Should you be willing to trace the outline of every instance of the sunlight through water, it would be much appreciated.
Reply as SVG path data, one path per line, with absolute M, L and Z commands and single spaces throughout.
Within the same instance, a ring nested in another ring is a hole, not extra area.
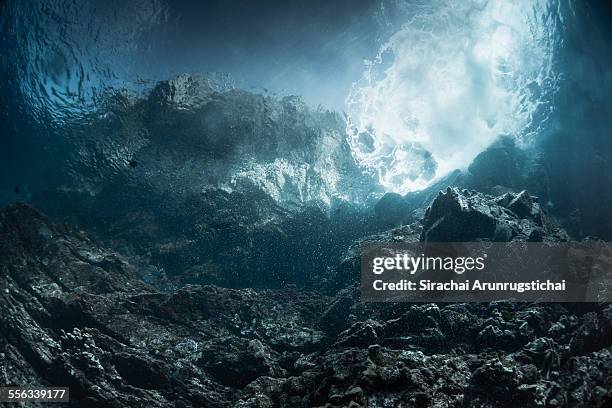
M 375 175 L 387 190 L 402 193 L 422 189 L 454 169 L 465 167 L 500 135 L 514 136 L 519 144 L 529 143 L 540 132 L 552 110 L 551 100 L 558 86 L 559 78 L 554 65 L 555 50 L 560 40 L 559 31 L 563 23 L 561 10 L 544 1 L 526 2 L 468 1 L 462 2 L 424 2 L 413 6 L 405 24 L 381 48 L 375 59 L 367 62 L 363 77 L 355 83 L 346 101 L 348 138 L 357 161 Z

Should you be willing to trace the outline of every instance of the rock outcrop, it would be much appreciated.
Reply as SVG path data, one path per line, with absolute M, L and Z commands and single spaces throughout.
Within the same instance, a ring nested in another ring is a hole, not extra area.
M 73 406 L 144 407 L 191 406 L 214 407 L 230 406 L 240 389 L 260 376 L 287 376 L 299 355 L 321 348 L 326 336 L 316 327 L 317 319 L 327 302 L 325 298 L 289 290 L 279 292 L 225 289 L 209 286 L 187 286 L 176 292 L 162 293 L 138 280 L 137 271 L 124 258 L 99 246 L 77 231 L 51 223 L 31 207 L 17 204 L 0 212 L 0 278 L 2 290 L 0 297 L 0 352 L 3 360 L 0 369 L 0 382 L 9 385 L 62 385 L 70 387 Z
M 517 240 L 518 241 L 567 241 L 569 238 L 563 230 L 555 226 L 552 220 L 539 205 L 537 198 L 524 191 L 517 194 L 513 193 L 507 193 L 496 198 L 472 191 L 465 190 L 461 191 L 455 188 L 448 187 L 445 192 L 440 192 L 436 198 L 426 211 L 423 221 L 423 231 L 420 240 L 427 241 L 450 242 L 467 242 L 477 240 L 485 240 L 505 242 Z
M 6 385 L 70 386 L 72 407 L 241 407 L 508 406 L 609 406 L 612 401 L 612 308 L 608 305 L 565 306 L 517 304 L 502 302 L 487 304 L 409 304 L 369 305 L 360 302 L 356 286 L 350 285 L 330 296 L 293 288 L 273 290 L 229 289 L 192 285 L 164 293 L 140 281 L 138 267 L 72 228 L 55 224 L 27 205 L 15 205 L 0 211 L 0 358 L 0 381 Z M 442 194 L 428 216 L 441 215 L 445 204 L 455 216 L 457 199 L 473 203 L 477 198 L 452 190 Z M 419 226 L 406 226 L 368 239 L 375 240 L 418 240 Z M 518 194 L 501 203 L 505 208 L 528 203 L 527 197 Z M 529 238 L 523 232 L 512 239 Z M 485 210 L 472 204 L 473 211 Z

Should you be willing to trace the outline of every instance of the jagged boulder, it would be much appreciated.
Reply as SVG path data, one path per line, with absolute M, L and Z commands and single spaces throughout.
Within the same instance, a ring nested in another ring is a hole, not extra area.
M 479 240 L 502 241 L 565 241 L 569 239 L 565 231 L 555 226 L 550 218 L 541 208 L 536 197 L 532 197 L 525 191 L 518 193 L 507 193 L 499 197 L 494 197 L 471 191 L 448 187 L 444 192 L 440 192 L 436 198 L 428 208 L 422 221 L 423 229 L 421 240 L 426 241 L 449 242 L 465 242 Z
M 423 232 L 420 240 L 427 241 L 469 241 L 484 237 L 488 238 L 494 236 L 497 223 L 496 215 L 487 203 L 471 197 L 469 192 L 461 193 L 457 190 L 449 187 L 445 192 L 441 192 L 428 209 L 423 220 Z

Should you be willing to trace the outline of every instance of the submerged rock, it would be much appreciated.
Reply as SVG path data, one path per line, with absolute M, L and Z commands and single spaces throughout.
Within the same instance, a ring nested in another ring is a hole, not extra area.
M 355 282 L 360 277 L 360 256 L 359 247 L 363 245 L 383 243 L 428 241 L 435 242 L 461 242 L 486 241 L 509 242 L 513 241 L 532 242 L 564 242 L 569 240 L 569 236 L 541 207 L 536 197 L 531 196 L 525 191 L 518 193 L 509 192 L 496 197 L 465 189 L 461 190 L 455 187 L 449 187 L 439 192 L 425 211 L 422 218 L 411 223 L 358 239 L 344 254 L 336 265 L 324 279 L 322 286 L 328 291 L 335 292 Z M 397 197 L 386 199 L 386 205 L 391 201 L 396 201 Z
M 428 208 L 422 221 L 423 229 L 420 240 L 427 241 L 450 242 L 466 242 L 478 240 L 503 241 L 565 241 L 570 240 L 566 232 L 554 225 L 553 221 L 540 206 L 536 198 L 531 196 L 525 191 L 518 193 L 507 193 L 498 197 L 488 196 L 477 192 L 448 187 L 445 192 L 440 192 Z
M 140 281 L 138 267 L 72 228 L 55 224 L 29 206 L 15 205 L 0 211 L 0 308 L 0 379 L 6 385 L 70 386 L 71 406 L 146 407 L 227 407 L 506 406 L 539 406 L 544 405 L 609 406 L 612 401 L 609 382 L 612 377 L 612 313 L 609 305 L 593 305 L 580 309 L 547 304 L 537 305 L 502 302 L 487 304 L 361 304 L 356 286 L 349 286 L 332 296 L 291 288 L 275 290 L 230 289 L 213 286 L 188 285 L 176 291 L 162 292 Z M 407 226 L 368 239 L 419 239 L 418 226 Z M 458 210 L 453 201 L 476 199 L 451 190 L 437 209 Z M 494 206 L 487 198 L 486 209 Z
M 0 281 L 4 289 L 0 295 L 0 353 L 4 354 L 0 375 L 6 385 L 69 385 L 73 406 L 153 407 L 170 405 L 224 407 L 231 405 L 239 389 L 261 376 L 287 376 L 287 370 L 300 355 L 320 347 L 326 336 L 316 328 L 317 317 L 329 302 L 326 298 L 302 293 L 223 289 L 216 287 L 189 286 L 172 293 L 162 293 L 140 281 L 137 270 L 121 256 L 96 244 L 78 231 L 52 223 L 31 207 L 16 204 L 0 212 Z M 42 237 L 40 230 L 51 232 Z

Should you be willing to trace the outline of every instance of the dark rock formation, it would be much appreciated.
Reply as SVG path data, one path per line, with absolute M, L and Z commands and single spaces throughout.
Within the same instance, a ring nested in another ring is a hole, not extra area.
M 520 240 L 541 241 L 545 239 L 555 241 L 568 241 L 567 233 L 556 227 L 551 219 L 541 208 L 536 198 L 531 196 L 525 190 L 517 194 L 508 193 L 496 198 L 472 191 L 464 190 L 461 193 L 458 189 L 449 187 L 445 192 L 440 192 L 434 201 L 426 211 L 423 221 L 423 230 L 420 240 L 427 241 L 452 242 L 464 242 L 478 240 L 504 241 Z
M 328 301 L 323 297 L 293 291 L 271 292 L 239 291 L 214 287 L 188 286 L 174 293 L 161 293 L 138 280 L 136 269 L 115 253 L 101 248 L 77 231 L 51 223 L 31 207 L 17 205 L 0 212 L 0 276 L 2 291 L 0 295 L 0 350 L 3 360 L 0 370 L 2 384 L 27 385 L 69 385 L 74 406 L 142 407 L 167 406 L 229 406 L 235 400 L 237 391 L 260 376 L 287 376 L 300 353 L 308 353 L 322 346 L 326 336 L 315 325 Z
M 334 293 L 345 286 L 354 283 L 360 276 L 360 268 L 359 247 L 365 244 L 381 242 L 415 242 L 419 241 L 446 242 L 493 241 L 502 242 L 520 241 L 541 242 L 563 242 L 569 240 L 568 234 L 555 224 L 554 220 L 541 208 L 537 198 L 524 191 L 517 193 L 506 193 L 496 197 L 469 190 L 461 190 L 448 186 L 445 191 L 439 191 L 432 203 L 424 212 L 424 217 L 418 221 L 359 239 L 344 255 L 338 264 L 324 280 L 324 290 Z
M 85 235 L 69 227 L 53 224 L 31 207 L 16 204 L 0 212 L 0 357 L 0 380 L 3 384 L 71 386 L 71 406 L 132 407 L 271 407 L 478 406 L 608 406 L 612 401 L 612 308 L 608 305 L 592 305 L 580 308 L 500 302 L 488 304 L 407 304 L 369 305 L 360 302 L 357 287 L 350 285 L 330 297 L 293 288 L 274 290 L 228 289 L 212 286 L 188 286 L 164 294 L 139 280 L 140 271 L 123 257 L 96 244 Z M 492 198 L 450 189 L 439 196 L 422 225 L 431 226 L 442 216 L 440 227 L 484 218 L 481 238 L 492 238 L 488 217 L 494 222 L 509 221 L 513 239 L 528 239 L 527 231 L 540 220 L 542 239 L 560 239 L 561 232 L 543 221 L 532 198 L 524 194 Z M 421 226 L 412 224 L 367 239 L 382 241 L 418 240 Z M 356 254 L 350 250 L 338 270 L 350 273 Z

